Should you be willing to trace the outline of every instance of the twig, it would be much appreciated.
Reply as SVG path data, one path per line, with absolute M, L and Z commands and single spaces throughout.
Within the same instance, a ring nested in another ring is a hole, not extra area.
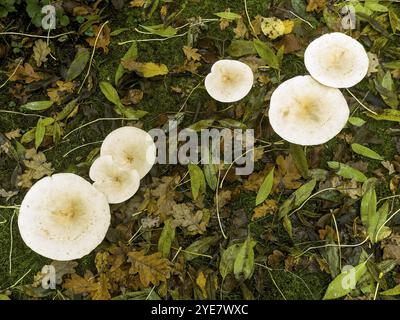
M 108 24 L 109 21 L 105 21 L 101 26 L 97 35 L 96 36 L 92 52 L 89 63 L 88 69 L 86 74 L 84 78 L 80 87 L 79 88 L 78 92 L 79 94 L 84 84 L 90 73 L 91 68 L 95 52 L 97 43 L 100 36 L 105 25 Z
M 0 84 L 0 89 L 4 87 L 13 76 L 14 76 L 22 62 L 23 62 L 23 59 L 21 58 L 13 72 L 1 86 Z
M 378 237 L 381 230 L 399 211 L 400 213 L 400 209 L 397 210 L 382 224 L 376 233 L 375 240 L 376 243 L 378 238 Z
M 334 214 L 332 214 L 332 216 L 334 223 L 337 236 L 338 247 L 339 255 L 339 269 L 342 270 L 342 255 L 341 251 L 340 234 L 338 228 L 337 222 Z
M 102 139 L 101 141 L 97 141 L 84 144 L 76 147 L 72 149 L 66 153 L 61 157 L 65 158 L 66 157 L 71 153 L 81 148 L 91 145 L 98 144 L 102 142 Z
M 247 0 L 244 0 L 244 2 L 245 10 L 248 21 L 249 24 L 253 32 L 253 34 L 258 40 L 258 37 L 253 25 L 252 24 L 248 11 L 247 4 Z
M 104 121 L 121 120 L 129 120 L 126 118 L 99 118 L 97 119 L 96 119 L 80 126 L 72 130 L 67 134 L 63 137 L 63 141 L 64 140 L 73 133 L 85 127 L 100 121 Z
M 369 112 L 375 115 L 379 115 L 376 112 L 370 109 L 361 102 L 350 90 L 346 88 L 346 90 L 360 105 Z
M 309 196 L 299 207 L 294 210 L 288 215 L 289 217 L 298 211 L 302 209 L 307 202 L 312 198 L 316 196 L 321 193 L 325 192 L 326 191 L 334 190 L 339 191 L 336 188 L 332 187 L 324 189 L 323 189 Z
M 66 35 L 71 34 L 76 32 L 74 31 L 71 31 L 57 35 L 51 36 L 43 36 L 30 34 L 14 32 L 0 32 L 0 36 L 3 35 L 9 35 L 24 36 L 34 38 L 39 38 L 48 39 L 46 38 L 53 39 L 58 38 L 63 36 Z
M 13 223 L 14 217 L 17 211 L 16 209 L 11 217 L 10 224 L 10 244 L 9 261 L 9 273 L 11 276 L 12 272 L 12 260 L 13 242 Z
M 219 191 L 220 173 L 220 168 L 218 171 L 218 178 L 216 192 L 215 196 L 216 210 L 217 217 L 220 229 L 222 234 L 225 240 L 227 237 L 225 233 L 223 228 L 222 223 L 219 212 Z

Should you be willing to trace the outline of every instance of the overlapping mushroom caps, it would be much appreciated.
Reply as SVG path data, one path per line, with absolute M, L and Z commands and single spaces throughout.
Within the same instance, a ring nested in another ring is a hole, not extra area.
M 140 183 L 140 177 L 138 171 L 120 165 L 114 161 L 112 156 L 106 155 L 98 158 L 94 161 L 90 169 L 89 174 L 90 178 L 94 181 L 93 186 L 105 194 L 109 203 L 120 203 L 125 201 L 132 197 L 138 190 Z
M 86 180 L 77 175 L 69 173 L 59 173 L 50 177 L 46 177 L 36 182 L 28 192 L 22 202 L 18 219 L 18 225 L 23 241 L 34 251 L 45 257 L 62 261 L 78 259 L 88 254 L 102 242 L 110 224 L 110 209 L 106 197 Z
M 354 86 L 364 78 L 368 71 L 369 61 L 368 56 L 363 46 L 356 40 L 351 37 L 339 32 L 336 32 L 323 35 L 311 42 L 305 51 L 304 57 L 305 65 L 308 71 L 313 78 L 324 85 L 336 88 L 346 88 Z
M 207 91 L 211 97 L 218 101 L 228 103 L 237 101 L 245 97 L 250 91 L 252 87 L 254 79 L 253 72 L 249 66 L 239 61 L 233 60 L 219 60 L 212 66 L 211 71 L 205 78 L 205 86 Z
M 332 138 L 339 133 L 346 123 L 349 116 L 349 109 L 346 101 L 339 89 L 328 87 L 319 83 L 309 76 L 297 76 L 286 81 L 279 85 L 273 93 L 271 97 L 269 112 L 269 120 L 272 127 L 277 134 L 284 139 L 292 143 L 302 145 L 316 145 L 324 143 Z
M 156 146 L 151 136 L 145 131 L 135 127 L 126 126 L 117 129 L 111 132 L 103 141 L 100 152 L 100 156 L 110 155 L 117 164 L 128 169 L 135 170 L 139 173 L 140 179 L 144 177 L 150 170 L 154 164 L 156 159 Z

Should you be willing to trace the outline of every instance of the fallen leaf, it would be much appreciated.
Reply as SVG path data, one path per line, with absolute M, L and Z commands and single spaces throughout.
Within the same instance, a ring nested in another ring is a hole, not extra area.
M 190 47 L 191 46 L 183 46 L 183 50 L 187 60 L 199 61 L 201 59 L 201 55 L 202 54 L 198 53 L 198 49 Z
M 14 71 L 15 67 L 14 67 L 8 72 L 8 76 L 11 76 L 10 81 L 23 81 L 26 83 L 30 83 L 41 80 L 42 78 L 41 76 L 34 71 L 32 66 L 28 63 L 23 64 L 25 65 L 20 65 L 16 70 L 15 74 L 13 76 L 12 74 Z
M 64 82 L 59 80 L 54 84 L 58 87 L 47 89 L 47 94 L 51 101 L 59 105 L 63 102 L 63 98 L 69 93 L 71 93 L 74 91 L 75 85 L 73 82 Z
M 108 25 L 105 25 L 102 30 L 100 35 L 99 36 L 96 44 L 96 48 L 102 48 L 105 53 L 108 53 L 108 46 L 110 43 L 110 29 Z M 100 31 L 101 27 L 94 24 L 93 29 L 95 36 L 90 38 L 86 39 L 86 41 L 89 45 L 93 47 L 95 45 L 96 39 Z
M 35 61 L 37 66 L 39 67 L 44 63 L 48 61 L 47 56 L 50 54 L 51 50 L 47 43 L 44 41 L 40 39 L 36 41 L 34 46 L 33 49 L 33 53 L 34 51 L 33 57 Z
M 134 71 L 138 73 L 142 76 L 146 78 L 154 77 L 155 76 L 164 75 L 168 74 L 168 69 L 166 65 L 151 62 L 143 63 L 135 61 L 132 59 L 128 58 L 124 58 L 120 60 L 123 67 L 130 71 Z
M 278 208 L 276 200 L 266 200 L 262 205 L 255 208 L 253 212 L 252 219 L 252 221 L 254 221 L 260 218 L 264 217 L 269 214 L 275 213 L 276 212 Z

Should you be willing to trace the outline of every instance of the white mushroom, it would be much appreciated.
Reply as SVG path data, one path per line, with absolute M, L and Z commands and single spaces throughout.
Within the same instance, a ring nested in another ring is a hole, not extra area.
M 363 46 L 356 40 L 351 37 L 339 32 L 326 34 L 312 41 L 306 49 L 304 56 L 305 66 L 312 77 L 324 85 L 336 88 L 347 88 L 355 85 L 361 81 L 366 75 L 368 71 L 369 63 L 368 56 Z
M 247 64 L 234 60 L 219 60 L 212 66 L 211 71 L 205 78 L 205 86 L 207 91 L 211 97 L 218 101 L 228 103 L 237 101 L 245 97 L 250 91 L 252 87 L 254 79 L 253 73 L 251 69 Z
M 272 127 L 277 134 L 284 139 L 292 143 L 302 145 L 316 145 L 324 143 L 332 138 L 339 133 L 346 123 L 349 116 L 349 109 L 346 101 L 342 93 L 337 89 L 325 86 L 316 81 L 310 76 L 297 76 L 286 81 L 279 85 L 273 93 L 271 97 L 269 112 L 269 120 Z
M 94 181 L 93 186 L 105 194 L 109 203 L 121 203 L 132 197 L 138 190 L 140 183 L 140 177 L 137 171 L 123 166 L 119 166 L 113 159 L 112 156 L 106 155 L 98 158 L 94 161 L 90 169 L 89 174 L 90 178 Z
M 66 261 L 80 258 L 88 254 L 102 242 L 110 224 L 110 209 L 106 197 L 86 180 L 74 174 L 68 173 L 62 173 L 41 179 L 35 183 L 27 193 L 21 204 L 18 220 L 18 224 L 21 236 L 26 245 L 41 255 L 54 260 Z
M 145 131 L 135 127 L 130 127 L 126 126 L 117 129 L 111 132 L 104 140 L 101 147 L 100 156 L 111 155 L 114 161 L 120 165 L 135 170 L 139 173 L 140 178 L 142 178 L 149 172 L 156 160 L 156 146 L 151 136 Z

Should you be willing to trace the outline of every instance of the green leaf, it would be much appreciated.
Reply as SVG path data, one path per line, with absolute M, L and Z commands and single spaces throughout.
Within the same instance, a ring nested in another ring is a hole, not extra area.
M 348 122 L 349 120 L 349 123 L 357 127 L 360 127 L 362 126 L 367 122 L 361 118 L 357 117 L 349 117 Z
M 67 72 L 66 77 L 66 81 L 71 81 L 77 78 L 82 72 L 85 68 L 89 60 L 90 56 L 90 51 L 85 48 L 78 51 Z
M 315 179 L 311 179 L 311 180 L 302 186 L 292 193 L 288 199 L 283 203 L 279 210 L 278 215 L 280 219 L 282 219 L 292 210 L 296 208 L 302 204 L 312 193 L 313 189 L 314 189 L 316 184 L 316 180 Z
M 366 228 L 370 237 L 374 235 L 374 231 L 377 224 L 378 217 L 376 212 L 377 200 L 374 184 L 369 181 L 364 182 L 366 190 L 361 201 L 360 212 L 361 216 L 361 220 L 363 224 Z
M 33 101 L 35 102 L 30 102 L 23 105 L 20 107 L 23 109 L 34 111 L 43 111 L 49 109 L 53 104 L 53 102 L 51 101 Z
M 205 129 L 209 127 L 213 124 L 215 120 L 213 119 L 203 119 L 205 120 L 201 120 L 189 126 L 188 128 L 193 130 L 197 132 L 203 130 L 201 129 Z
M 202 238 L 194 242 L 190 245 L 184 250 L 184 256 L 186 260 L 186 261 L 190 261 L 204 254 L 209 250 L 210 246 L 218 242 L 220 238 L 219 236 L 211 236 L 209 237 Z
M 384 109 L 383 112 L 377 115 L 371 113 L 367 113 L 367 116 L 379 121 L 382 120 L 397 122 L 400 122 L 400 110 L 390 109 Z
M 79 105 L 77 104 L 78 100 L 79 99 L 73 99 L 66 105 L 62 111 L 57 114 L 55 120 L 57 121 L 61 121 L 68 117 L 75 109 Z
M 273 183 L 274 168 L 273 167 L 265 178 L 258 191 L 256 198 L 256 206 L 257 206 L 266 200 L 270 193 L 272 189 Z
M 175 235 L 175 225 L 174 227 L 172 223 L 173 219 L 169 219 L 164 222 L 164 226 L 159 239 L 158 242 L 158 251 L 161 252 L 163 258 L 168 258 L 169 256 L 172 243 L 174 241 Z
M 327 163 L 329 167 L 330 168 L 336 170 L 336 174 L 343 177 L 347 179 L 353 179 L 358 182 L 364 182 L 368 179 L 363 173 L 356 169 L 355 169 L 348 165 L 334 161 L 328 161 Z
M 119 97 L 118 93 L 114 87 L 108 82 L 104 81 L 101 81 L 99 85 L 102 92 L 107 99 L 108 100 L 113 103 L 113 104 L 118 106 L 122 104 Z
M 122 59 L 129 59 L 136 60 L 138 56 L 138 54 L 137 41 L 133 42 L 131 46 L 127 51 L 123 57 Z M 120 79 L 125 72 L 126 71 L 122 64 L 120 63 L 116 71 L 114 81 L 115 85 L 118 86 L 118 83 Z
M 385 291 L 381 292 L 380 291 L 380 295 L 385 295 L 390 296 L 399 295 L 400 293 L 400 285 L 398 285 L 394 287 Z
M 234 263 L 237 256 L 242 245 L 238 244 L 234 244 L 230 246 L 222 253 L 221 260 L 219 266 L 219 270 L 221 275 L 223 279 L 229 274 L 233 273 L 234 269 Z
M 241 15 L 231 12 L 218 12 L 213 14 L 221 18 L 232 21 L 233 20 L 240 19 L 242 18 Z
M 356 143 L 352 143 L 351 146 L 352 150 L 356 153 L 369 158 L 381 161 L 385 159 L 382 157 L 376 152 L 367 147 L 361 145 Z
M 206 183 L 205 178 L 203 172 L 200 167 L 194 164 L 188 164 L 188 168 L 191 182 L 191 188 L 192 192 L 193 200 L 196 200 L 200 194 L 205 192 L 206 190 Z
M 325 300 L 336 299 L 344 296 L 351 292 L 354 288 L 352 284 L 355 286 L 360 279 L 365 273 L 367 270 L 365 261 L 352 269 L 343 272 L 338 275 L 329 285 L 325 294 L 323 298 Z
M 257 242 L 248 237 L 245 242 L 241 245 L 234 262 L 234 273 L 236 280 L 243 281 L 250 278 L 254 271 L 254 251 L 253 249 Z
M 218 174 L 218 167 L 217 165 L 210 162 L 209 164 L 204 164 L 203 169 L 206 181 L 210 188 L 215 191 L 217 187 L 218 183 L 217 172 Z M 210 157 L 211 159 L 211 154 Z
M 145 26 L 140 26 L 143 28 L 147 31 L 153 34 L 168 38 L 177 34 L 177 29 L 170 26 L 165 27 L 162 23 L 161 25 Z
M 296 167 L 299 171 L 303 178 L 307 179 L 309 175 L 308 168 L 308 164 L 306 156 L 304 150 L 303 146 L 298 145 L 294 144 L 290 144 L 290 148 L 289 151 L 293 158 Z
M 389 12 L 389 19 L 390 23 L 393 33 L 394 33 L 398 30 L 400 30 L 400 19 L 394 10 L 390 9 Z
M 0 301 L 9 300 L 11 299 L 7 296 L 8 295 L 3 294 L 0 294 Z
M 255 48 L 259 56 L 260 56 L 264 63 L 265 63 L 272 68 L 279 70 L 280 68 L 279 64 L 279 60 L 273 49 L 270 48 L 268 44 L 258 39 L 254 39 L 253 42 Z
M 45 126 L 42 118 L 40 118 L 37 123 L 35 133 L 35 148 L 38 149 L 42 143 L 45 135 L 46 130 L 46 126 Z
M 228 54 L 232 57 L 241 57 L 247 55 L 253 55 L 257 53 L 257 52 L 253 43 L 253 41 L 243 40 L 233 40 L 230 45 L 228 49 Z

